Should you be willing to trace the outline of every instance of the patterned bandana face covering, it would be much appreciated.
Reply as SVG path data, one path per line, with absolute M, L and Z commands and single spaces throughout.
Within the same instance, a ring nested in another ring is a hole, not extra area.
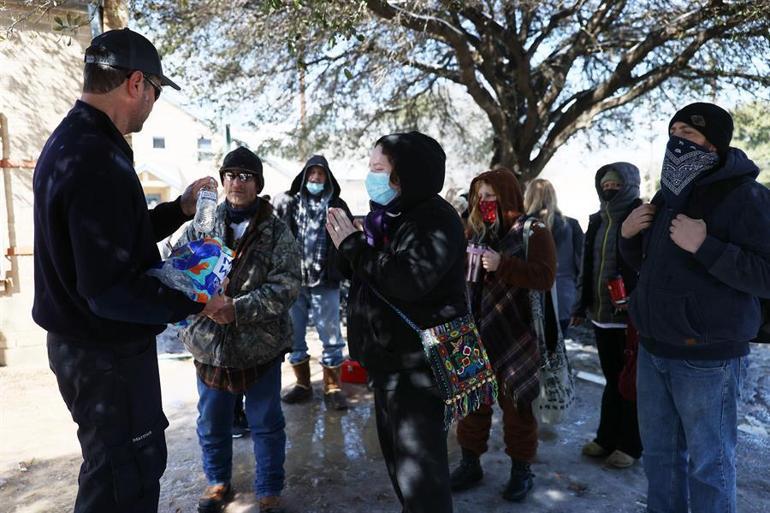
M 484 200 L 478 202 L 478 206 L 481 212 L 483 221 L 490 224 L 494 223 L 497 219 L 497 201 L 482 201 Z
M 706 171 L 715 167 L 719 161 L 718 154 L 710 151 L 704 147 L 677 136 L 671 136 L 666 148 L 661 175 L 661 186 L 667 205 L 676 208 L 682 208 L 686 202 L 696 179 Z

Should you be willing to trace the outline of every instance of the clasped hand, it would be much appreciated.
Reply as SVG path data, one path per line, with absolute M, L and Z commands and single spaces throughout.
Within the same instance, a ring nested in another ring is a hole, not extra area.
M 225 294 L 221 293 L 211 297 L 206 305 L 199 315 L 207 317 L 221 325 L 233 323 L 235 319 L 235 311 L 233 299 Z M 221 290 L 225 291 L 229 282 L 229 278 L 225 278 Z

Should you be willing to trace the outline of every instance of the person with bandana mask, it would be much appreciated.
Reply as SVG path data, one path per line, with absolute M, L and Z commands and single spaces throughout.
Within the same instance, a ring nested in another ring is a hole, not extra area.
M 648 512 L 696 511 L 703 512 L 736 512 L 736 478 L 737 398 L 749 343 L 756 335 L 762 318 L 758 298 L 770 298 L 770 191 L 756 181 L 758 167 L 739 149 L 730 147 L 734 123 L 728 112 L 712 103 L 693 103 L 678 111 L 671 119 L 661 178 L 661 189 L 651 202 L 635 209 L 623 223 L 620 247 L 624 259 L 639 270 L 639 281 L 628 308 L 640 335 L 637 374 L 639 424 L 645 450 L 644 467 L 648 480 Z
M 533 475 L 530 468 L 536 454 L 538 443 L 538 423 L 532 411 L 532 402 L 540 392 L 538 374 L 541 359 L 531 313 L 529 298 L 530 290 L 550 291 L 556 276 L 556 247 L 549 229 L 543 223 L 534 225 L 526 254 L 523 243 L 524 222 L 533 216 L 524 215 L 524 200 L 516 177 L 510 169 L 498 168 L 478 175 L 471 183 L 469 197 L 470 201 L 467 234 L 470 241 L 483 244 L 488 248 L 482 256 L 483 273 L 477 281 L 468 283 L 471 306 L 500 387 L 498 402 L 503 413 L 503 435 L 507 454 L 511 459 L 510 476 L 502 495 L 505 500 L 516 502 L 523 501 L 533 487 Z M 484 405 L 458 422 L 457 439 L 462 451 L 462 460 L 450 476 L 453 491 L 466 490 L 480 482 L 483 477 L 480 456 L 487 451 L 493 412 L 492 407 Z M 552 315 L 549 333 L 557 333 L 556 318 Z
M 602 371 L 606 381 L 602 396 L 599 423 L 595 439 L 583 445 L 582 454 L 595 458 L 605 458 L 608 465 L 615 468 L 625 468 L 631 466 L 641 456 L 642 448 L 637 421 L 636 402 L 623 397 L 619 385 L 620 376 L 626 362 L 625 351 L 629 327 L 626 309 L 613 303 L 607 284 L 621 276 L 627 292 L 633 291 L 637 273 L 620 258 L 618 242 L 621 223 L 633 209 L 641 204 L 639 197 L 640 175 L 638 168 L 630 163 L 618 162 L 603 166 L 596 172 L 595 183 L 601 209 L 590 217 L 584 241 L 582 269 L 578 281 L 578 300 L 574 310 L 572 324 L 580 324 L 586 316 L 592 322 Z
M 405 513 L 452 513 L 443 400 L 418 334 L 387 304 L 375 294 L 374 289 L 421 328 L 436 326 L 468 313 L 465 291 L 466 240 L 461 219 L 453 207 L 439 195 L 445 178 L 445 153 L 437 141 L 419 132 L 390 134 L 379 139 L 371 153 L 366 183 L 371 209 L 365 220 L 363 232 L 357 230 L 341 209 L 330 209 L 327 228 L 341 255 L 341 269 L 352 279 L 348 305 L 348 339 L 351 356 L 366 367 L 373 390 L 378 437 L 390 479 Z
M 277 209 L 281 218 L 286 222 L 300 245 L 301 251 L 302 286 L 299 297 L 290 310 L 293 327 L 293 346 L 289 360 L 296 378 L 294 386 L 281 397 L 288 404 L 308 402 L 312 397 L 310 361 L 306 339 L 307 328 L 311 315 L 323 347 L 320 361 L 323 371 L 323 383 L 324 401 L 328 409 L 343 410 L 347 408 L 347 402 L 340 384 L 340 372 L 345 344 L 340 327 L 340 282 L 342 278 L 337 265 L 338 258 L 337 250 L 325 228 L 328 208 L 341 208 L 351 220 L 352 216 L 345 201 L 340 198 L 340 187 L 332 172 L 326 159 L 321 155 L 313 155 L 294 180 L 284 200 Z

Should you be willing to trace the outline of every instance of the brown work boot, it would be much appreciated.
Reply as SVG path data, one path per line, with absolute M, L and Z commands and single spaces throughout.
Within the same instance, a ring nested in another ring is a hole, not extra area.
M 258 499 L 259 509 L 259 513 L 284 513 L 285 511 L 281 506 L 280 496 L 266 496 Z
M 340 411 L 348 408 L 346 398 L 340 384 L 340 366 L 336 367 L 323 367 L 324 399 L 327 408 Z
M 296 378 L 296 383 L 289 391 L 282 396 L 282 400 L 288 404 L 293 404 L 306 402 L 313 398 L 312 388 L 310 382 L 310 362 L 309 358 L 297 364 L 291 364 Z
M 230 483 L 207 486 L 198 501 L 198 513 L 220 513 L 228 502 L 233 499 L 233 491 Z

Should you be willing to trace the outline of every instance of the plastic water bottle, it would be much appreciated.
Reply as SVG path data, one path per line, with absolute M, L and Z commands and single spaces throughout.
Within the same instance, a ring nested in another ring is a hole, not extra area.
M 197 199 L 196 212 L 193 222 L 195 230 L 204 234 L 208 234 L 213 231 L 215 220 L 217 201 L 217 195 L 215 185 L 211 184 L 199 190 Z

